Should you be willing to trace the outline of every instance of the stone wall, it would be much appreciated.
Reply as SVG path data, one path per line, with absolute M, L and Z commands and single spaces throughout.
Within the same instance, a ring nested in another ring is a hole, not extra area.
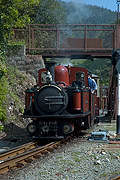
M 26 55 L 25 48 L 25 46 L 20 46 L 19 48 L 13 47 L 8 49 L 7 52 L 7 61 L 9 65 L 11 65 L 16 66 L 19 70 L 24 72 L 29 73 L 35 77 L 37 80 L 37 73 L 40 68 L 44 68 L 45 67 L 44 65 L 44 61 L 41 55 Z

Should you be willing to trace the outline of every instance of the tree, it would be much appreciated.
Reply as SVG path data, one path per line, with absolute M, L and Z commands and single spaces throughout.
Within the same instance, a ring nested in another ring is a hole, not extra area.
M 1 39 L 0 37 L 0 42 L 6 41 L 7 40 L 12 29 L 13 28 L 17 27 L 18 28 L 22 28 L 26 26 L 26 24 L 30 23 L 30 16 L 33 12 L 36 5 L 37 6 L 39 4 L 40 0 L 7 0 L 0 0 L 0 33 Z
M 61 2 L 57 0 L 41 0 L 39 4 L 39 6 L 35 19 L 34 17 L 34 22 L 40 24 L 60 24 L 66 22 L 64 21 L 65 19 L 65 10 L 63 6 L 64 4 L 64 2 Z

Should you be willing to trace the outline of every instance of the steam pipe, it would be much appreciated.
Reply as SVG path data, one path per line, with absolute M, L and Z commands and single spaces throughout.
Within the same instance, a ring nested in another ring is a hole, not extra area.
M 119 16 L 120 4 L 120 0 L 117 0 L 117 24 L 119 24 Z

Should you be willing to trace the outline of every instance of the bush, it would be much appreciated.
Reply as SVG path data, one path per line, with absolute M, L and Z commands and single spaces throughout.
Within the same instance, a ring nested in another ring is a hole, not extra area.
M 7 71 L 7 70 L 5 62 L 5 56 L 3 52 L 1 50 L 0 52 L 0 121 L 5 121 L 6 119 L 6 103 L 7 97 L 6 99 L 7 93 L 7 81 L 5 75 Z

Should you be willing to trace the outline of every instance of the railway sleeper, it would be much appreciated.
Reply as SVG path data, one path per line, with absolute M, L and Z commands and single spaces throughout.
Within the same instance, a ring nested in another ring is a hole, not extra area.
M 33 156 L 35 159 L 39 159 L 42 155 L 42 153 L 37 154 L 33 155 Z
M 49 152 L 48 150 L 45 150 L 41 153 L 46 154 L 50 153 Z
M 53 152 L 54 148 L 53 147 L 49 147 L 48 150 L 49 152 Z
M 17 169 L 18 168 L 22 168 L 26 163 L 25 162 L 23 163 L 20 162 L 16 164 Z
M 35 157 L 26 159 L 25 158 L 25 162 L 30 163 L 33 161 L 33 158 L 36 159 L 34 158 Z
M 1 169 L 0 170 L 0 174 L 4 174 L 8 172 L 10 170 L 8 165 L 7 167 L 5 167 Z
M 23 166 L 27 164 L 26 159 L 25 159 L 23 160 L 22 160 L 18 162 L 16 162 L 17 168 L 19 165 L 20 164 L 24 165 Z

